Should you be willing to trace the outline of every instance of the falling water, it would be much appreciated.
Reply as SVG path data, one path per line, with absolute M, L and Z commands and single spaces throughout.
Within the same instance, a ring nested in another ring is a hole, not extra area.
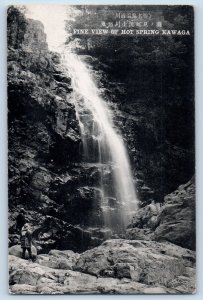
M 130 220 L 130 216 L 137 208 L 137 198 L 134 186 L 127 152 L 122 138 L 118 133 L 113 122 L 112 113 L 106 103 L 99 94 L 99 90 L 96 85 L 88 67 L 76 54 L 69 52 L 63 55 L 63 63 L 67 69 L 72 81 L 72 85 L 74 93 L 75 105 L 80 127 L 83 146 L 84 162 L 93 165 L 99 169 L 100 173 L 100 179 L 98 186 L 100 193 L 100 199 L 95 199 L 95 201 L 99 201 L 99 205 L 102 213 L 104 225 L 116 231 L 121 231 Z

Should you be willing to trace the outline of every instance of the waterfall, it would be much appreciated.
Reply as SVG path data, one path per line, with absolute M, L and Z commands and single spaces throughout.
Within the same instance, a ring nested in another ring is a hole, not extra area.
M 103 219 L 104 226 L 108 227 L 114 231 L 122 231 L 130 220 L 130 216 L 136 211 L 138 202 L 136 194 L 127 151 L 122 138 L 115 126 L 113 122 L 113 114 L 108 105 L 100 95 L 99 90 L 95 83 L 89 68 L 77 55 L 69 51 L 63 55 L 63 64 L 66 68 L 71 79 L 74 96 L 75 106 L 80 128 L 83 147 L 83 159 L 85 163 L 93 165 L 97 167 L 100 173 L 100 179 L 98 185 L 100 192 L 100 199 L 95 199 L 99 204 Z

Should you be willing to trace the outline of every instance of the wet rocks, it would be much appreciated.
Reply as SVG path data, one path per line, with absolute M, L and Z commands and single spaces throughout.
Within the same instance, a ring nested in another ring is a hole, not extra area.
M 149 230 L 153 226 L 149 226 L 151 225 L 150 220 L 152 216 L 152 215 L 149 210 L 149 205 L 148 205 L 141 208 L 139 208 L 133 217 L 129 225 L 128 224 L 128 228 L 141 228 L 139 229 L 145 228 L 149 228 Z M 158 210 L 157 213 L 158 215 Z
M 128 225 L 126 231 L 126 238 L 129 239 L 137 239 L 148 240 L 152 240 L 154 236 L 154 228 L 156 228 L 157 224 L 157 217 L 159 213 L 161 207 L 157 205 L 159 204 L 155 204 L 155 210 L 156 210 L 153 215 L 150 211 L 150 205 L 147 205 L 138 209 L 136 213 L 134 215 L 131 221 Z

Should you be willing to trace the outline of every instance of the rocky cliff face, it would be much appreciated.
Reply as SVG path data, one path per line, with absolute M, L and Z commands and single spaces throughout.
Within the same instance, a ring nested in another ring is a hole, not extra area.
M 90 221 L 95 190 L 88 187 L 87 182 L 97 180 L 96 168 L 82 165 L 81 158 L 81 142 L 78 123 L 76 118 L 75 109 L 72 100 L 70 79 L 60 65 L 60 56 L 55 53 L 49 52 L 42 24 L 37 21 L 26 19 L 23 14 L 11 6 L 8 11 L 8 117 L 9 139 L 9 196 L 10 218 L 10 244 L 17 243 L 19 238 L 15 229 L 15 220 L 21 206 L 25 208 L 27 212 L 26 219 L 33 225 L 35 238 L 38 242 L 38 248 L 50 249 L 54 246 L 64 250 L 67 246 L 71 249 L 86 249 L 91 242 L 94 246 L 106 233 L 99 232 L 91 241 L 91 233 L 80 226 L 88 225 Z
M 166 196 L 164 200 L 164 204 L 160 213 L 157 220 L 157 225 L 155 232 L 155 240 L 161 241 L 162 240 L 166 240 L 184 247 L 192 249 L 196 249 L 195 229 L 196 231 L 195 222 L 195 186 L 194 177 L 188 182 L 180 186 L 177 190 L 170 194 Z

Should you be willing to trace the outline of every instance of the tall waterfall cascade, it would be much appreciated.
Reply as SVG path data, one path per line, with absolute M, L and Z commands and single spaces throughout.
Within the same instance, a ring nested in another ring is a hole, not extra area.
M 93 77 L 87 64 L 76 54 L 69 51 L 62 54 L 62 62 L 64 66 L 68 71 L 68 74 L 71 78 L 74 102 L 81 132 L 83 155 L 83 159 L 84 163 L 97 167 L 99 171 L 99 181 L 96 188 L 98 188 L 99 194 L 95 195 L 95 202 L 101 213 L 103 225 L 111 229 L 116 232 L 122 231 L 130 220 L 133 213 L 137 210 L 138 202 L 130 166 L 128 154 L 122 138 L 115 126 L 113 122 L 113 114 L 108 105 L 100 95 L 99 89 L 96 85 Z

